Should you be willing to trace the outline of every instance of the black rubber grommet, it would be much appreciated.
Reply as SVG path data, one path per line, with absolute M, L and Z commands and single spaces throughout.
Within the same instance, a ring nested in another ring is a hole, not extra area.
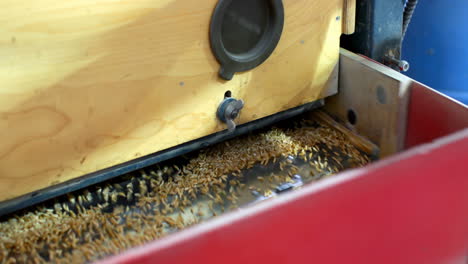
M 211 49 L 221 66 L 219 73 L 220 77 L 226 80 L 231 80 L 235 73 L 249 70 L 255 68 L 266 60 L 272 53 L 276 47 L 280 39 L 282 33 L 284 22 L 284 9 L 282 0 L 219 0 L 212 16 L 210 28 L 210 35 Z

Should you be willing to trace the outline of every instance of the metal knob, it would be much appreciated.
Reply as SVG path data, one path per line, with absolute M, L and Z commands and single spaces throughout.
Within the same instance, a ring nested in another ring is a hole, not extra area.
M 220 104 L 217 111 L 217 116 L 219 120 L 227 124 L 228 130 L 229 131 L 231 132 L 235 130 L 236 126 L 235 122 L 234 121 L 238 116 L 241 109 L 243 108 L 244 104 L 243 100 L 238 100 L 230 97 L 226 97 Z

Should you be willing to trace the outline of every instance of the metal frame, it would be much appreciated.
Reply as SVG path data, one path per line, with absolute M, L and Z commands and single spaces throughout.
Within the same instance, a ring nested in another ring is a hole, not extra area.
M 353 52 L 361 54 L 382 63 L 386 62 L 388 58 L 400 59 L 401 49 L 402 35 L 403 13 L 405 0 L 362 0 L 357 1 L 356 12 L 356 29 L 354 34 L 347 36 L 342 36 L 341 42 L 343 47 Z
M 340 54 L 339 89 L 339 93 L 326 99 L 325 109 L 330 114 L 343 121 L 347 121 L 347 126 L 359 134 L 364 135 L 380 147 L 380 153 L 384 157 L 394 154 L 404 149 L 405 135 L 406 131 L 408 103 L 410 93 L 411 79 L 381 64 L 377 64 L 373 61 L 367 58 L 342 49 Z M 348 115 L 351 111 L 356 122 L 350 122 Z

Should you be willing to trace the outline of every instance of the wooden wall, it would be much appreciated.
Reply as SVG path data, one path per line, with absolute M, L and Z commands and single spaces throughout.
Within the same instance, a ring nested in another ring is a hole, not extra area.
M 227 89 L 232 91 L 233 97 L 241 98 L 246 102 L 238 122 L 245 123 L 335 93 L 337 86 L 337 65 L 339 54 L 339 35 L 350 31 L 348 23 L 344 23 L 343 0 L 283 0 L 285 8 L 285 23 L 283 35 L 273 55 L 263 64 L 252 71 L 236 74 L 232 81 L 226 82 L 219 79 L 217 73 L 219 66 L 211 52 L 208 36 L 210 18 L 217 0 L 76 0 L 72 1 L 52 0 L 2 0 L 0 15 L 0 200 L 8 199 L 201 137 L 226 128 L 216 119 L 215 112 Z M 351 16 L 347 7 L 346 17 Z

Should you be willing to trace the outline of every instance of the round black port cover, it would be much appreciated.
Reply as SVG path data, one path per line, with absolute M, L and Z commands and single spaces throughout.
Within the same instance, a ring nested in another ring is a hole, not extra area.
M 226 80 L 231 80 L 235 72 L 247 71 L 256 67 L 265 61 L 272 53 L 276 47 L 280 39 L 282 33 L 284 22 L 284 8 L 281 0 L 219 0 L 212 17 L 210 28 L 210 39 L 212 51 L 221 65 L 219 73 L 220 77 Z

